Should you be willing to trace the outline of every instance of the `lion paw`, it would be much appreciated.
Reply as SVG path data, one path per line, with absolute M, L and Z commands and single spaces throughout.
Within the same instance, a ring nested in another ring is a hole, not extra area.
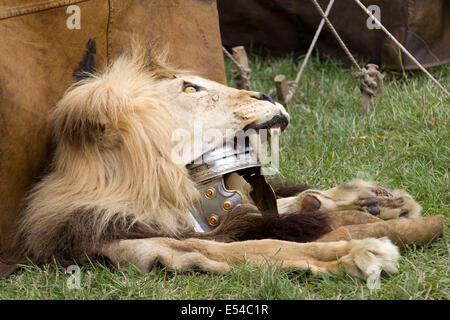
M 400 256 L 399 249 L 386 237 L 377 239 L 373 238 L 369 238 L 361 240 L 352 240 L 352 247 L 348 255 L 344 256 L 342 259 L 346 271 L 353 275 L 372 282 L 376 282 L 383 270 L 389 273 L 398 273 L 398 260 Z
M 365 189 L 361 190 L 359 199 L 355 201 L 355 205 L 359 206 L 362 210 L 386 220 L 398 218 L 415 218 L 420 216 L 421 208 L 419 204 L 404 190 L 393 190 L 393 191 L 380 187 L 369 189 Z M 364 194 L 368 195 L 365 199 L 362 195 Z
M 380 218 L 386 220 L 402 217 L 409 218 L 415 218 L 420 216 L 421 207 L 405 190 L 392 190 L 379 186 L 373 182 L 356 179 L 325 191 L 315 190 L 307 190 L 298 196 L 302 209 L 309 211 L 316 210 L 338 211 L 345 210 L 358 210 L 367 212 Z

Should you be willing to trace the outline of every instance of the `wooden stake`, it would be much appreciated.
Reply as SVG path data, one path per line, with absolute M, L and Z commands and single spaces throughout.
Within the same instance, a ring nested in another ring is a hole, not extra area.
M 250 76 L 250 71 L 248 63 L 248 58 L 244 46 L 237 46 L 232 48 L 232 57 L 241 65 L 233 73 L 233 77 L 235 81 L 236 85 L 239 89 L 250 90 L 250 84 L 249 80 Z
M 286 102 L 287 102 L 289 93 L 288 85 L 285 76 L 281 74 L 279 74 L 274 78 L 276 88 L 277 96 L 281 101 Z
M 248 59 L 245 48 L 244 46 L 237 46 L 232 48 L 232 54 L 236 61 L 246 68 L 248 68 Z

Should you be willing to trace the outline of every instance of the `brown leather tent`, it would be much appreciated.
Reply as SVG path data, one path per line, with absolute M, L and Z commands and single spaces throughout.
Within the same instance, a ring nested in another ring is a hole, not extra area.
M 225 46 L 248 46 L 259 47 L 276 55 L 293 51 L 303 54 L 307 51 L 321 18 L 311 0 L 270 0 L 218 0 L 218 6 L 222 41 Z M 450 62 L 450 0 L 361 0 L 365 6 L 375 5 L 379 7 L 381 22 L 419 62 L 428 67 L 444 64 Z M 394 43 L 379 29 L 368 29 L 367 24 L 368 17 L 353 0 L 335 0 L 329 16 L 330 20 L 352 53 L 368 62 L 375 63 L 389 69 L 401 70 L 402 66 L 406 69 L 416 69 L 417 67 L 410 59 L 400 52 Z M 324 27 L 316 47 L 321 54 L 328 54 L 346 60 L 345 55 L 328 28 Z M 330 0 L 319 0 L 320 4 L 324 11 Z
M 87 43 L 91 39 L 89 50 L 94 52 L 95 68 L 100 69 L 126 49 L 133 34 L 143 39 L 169 46 L 171 60 L 181 67 L 197 71 L 205 77 L 221 82 L 226 82 L 216 0 L 160 0 L 142 1 L 120 0 L 36 0 L 31 2 L 27 0 L 3 0 L 0 4 L 0 208 L 0 251 L 6 251 L 9 237 L 14 231 L 14 223 L 17 217 L 19 205 L 26 191 L 42 171 L 48 161 L 49 145 L 49 128 L 47 122 L 47 112 L 74 81 L 73 72 L 84 57 Z

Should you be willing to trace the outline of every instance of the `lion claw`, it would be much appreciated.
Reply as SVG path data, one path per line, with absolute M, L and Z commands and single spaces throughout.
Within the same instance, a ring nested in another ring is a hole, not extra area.
M 372 207 L 367 207 L 367 212 L 373 215 L 379 215 L 380 213 L 380 209 L 376 206 L 370 206 Z

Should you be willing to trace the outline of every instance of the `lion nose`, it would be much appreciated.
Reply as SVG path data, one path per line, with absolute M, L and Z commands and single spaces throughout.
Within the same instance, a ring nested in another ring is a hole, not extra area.
M 275 103 L 273 99 L 268 95 L 264 93 L 261 93 L 261 91 L 257 97 L 252 97 L 259 100 L 266 101 L 270 102 L 275 105 Z

